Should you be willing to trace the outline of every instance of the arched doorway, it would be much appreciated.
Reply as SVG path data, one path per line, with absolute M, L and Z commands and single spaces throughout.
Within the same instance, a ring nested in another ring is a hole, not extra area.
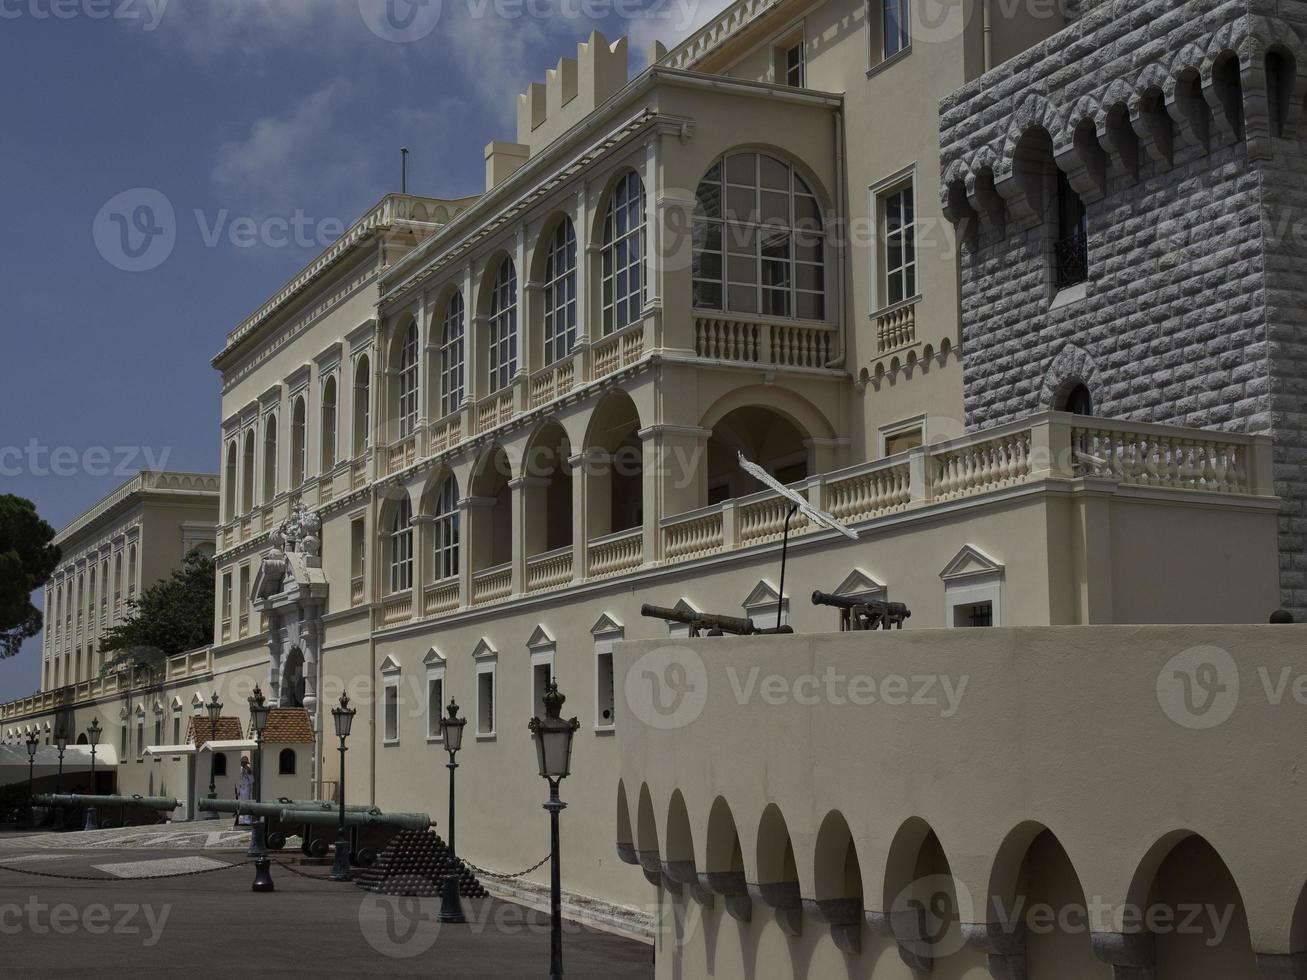
M 789 484 L 805 480 L 810 474 L 807 435 L 787 417 L 766 406 L 752 405 L 731 410 L 714 425 L 707 445 L 707 504 L 713 504 L 764 489 L 757 481 L 741 470 L 738 461 L 739 453 L 761 466 L 782 483 Z
M 297 646 L 288 654 L 283 665 L 280 692 L 280 707 L 304 707 L 305 692 L 304 656 Z

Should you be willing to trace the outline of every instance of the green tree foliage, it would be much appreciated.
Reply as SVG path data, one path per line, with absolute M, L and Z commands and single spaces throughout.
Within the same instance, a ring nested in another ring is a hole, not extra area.
M 35 505 L 30 500 L 12 495 L 0 495 L 0 658 L 15 657 L 24 641 L 40 632 L 44 622 L 42 613 L 31 601 L 31 593 L 43 587 L 59 562 L 61 555 L 60 548 L 50 543 L 55 535 L 54 529 L 38 515 Z
M 103 664 L 105 673 L 125 665 L 158 669 L 167 657 L 212 644 L 215 591 L 215 566 L 212 560 L 198 551 L 191 551 L 185 558 L 183 566 L 166 579 L 145 588 L 138 598 L 129 601 L 129 610 L 123 622 L 107 630 L 100 644 L 103 654 L 118 653 Z

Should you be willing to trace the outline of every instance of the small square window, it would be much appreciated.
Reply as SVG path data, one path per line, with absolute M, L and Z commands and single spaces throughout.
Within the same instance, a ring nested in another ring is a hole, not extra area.
M 959 605 L 953 607 L 955 627 L 991 627 L 993 623 L 993 606 L 991 600 Z

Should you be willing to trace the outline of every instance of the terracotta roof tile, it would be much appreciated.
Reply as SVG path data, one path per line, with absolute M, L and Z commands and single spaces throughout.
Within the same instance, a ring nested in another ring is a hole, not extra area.
M 287 708 L 270 708 L 268 721 L 263 733 L 263 741 L 287 744 L 314 744 L 315 737 L 309 714 L 305 708 Z
M 187 742 L 193 744 L 198 749 L 211 740 L 213 728 L 206 716 L 191 715 L 187 735 Z M 216 741 L 241 741 L 244 737 L 239 718 L 224 716 L 218 720 Z

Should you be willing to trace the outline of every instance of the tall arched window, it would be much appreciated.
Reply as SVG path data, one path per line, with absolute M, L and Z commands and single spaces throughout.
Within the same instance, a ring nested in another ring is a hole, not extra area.
M 610 196 L 605 216 L 602 257 L 603 285 L 603 331 L 605 335 L 620 329 L 639 319 L 644 303 L 645 208 L 643 184 L 638 174 L 631 170 L 618 182 Z
M 334 468 L 336 462 L 337 412 L 336 381 L 334 376 L 328 378 L 323 386 L 321 409 L 321 472 L 327 474 Z
M 719 161 L 709 170 L 698 187 L 693 228 L 693 296 L 695 308 L 816 320 L 825 319 L 824 226 L 816 197 L 800 176 L 786 163 L 759 153 L 734 153 Z
M 433 574 L 436 581 L 458 575 L 460 534 L 457 480 L 452 476 L 448 476 L 441 486 L 435 502 L 435 510 L 433 527 L 434 551 Z
M 517 369 L 517 284 L 514 263 L 510 258 L 505 258 L 497 270 L 493 286 L 490 305 L 488 374 L 489 390 L 495 392 L 507 386 Z
M 406 438 L 416 430 L 419 416 L 418 398 L 419 366 L 419 342 L 417 323 L 410 323 L 403 336 L 398 367 L 398 417 L 400 438 Z
M 390 592 L 396 593 L 412 589 L 413 552 L 412 545 L 411 506 L 407 498 L 403 498 L 397 505 L 390 533 Z
M 355 456 L 363 454 L 371 446 L 370 433 L 370 362 L 368 356 L 364 355 L 359 357 L 354 373 L 353 410 L 353 452 Z
M 264 439 L 263 504 L 270 504 L 277 494 L 278 471 L 277 418 L 276 414 L 270 414 L 264 422 Z
M 248 512 L 253 509 L 254 504 L 256 447 L 255 432 L 252 427 L 245 434 L 242 464 L 244 469 L 242 480 L 242 512 Z
M 234 518 L 237 512 L 237 448 L 236 443 L 233 439 L 227 446 L 224 474 L 225 491 L 224 496 L 225 516 L 228 521 Z
M 576 239 L 572 222 L 564 216 L 551 237 L 546 257 L 545 275 L 544 362 L 550 364 L 569 354 L 576 340 L 577 308 L 576 265 L 577 257 Z
M 306 407 L 304 397 L 295 399 L 292 416 L 291 475 L 291 488 L 296 489 L 304 483 L 306 475 Z
M 464 399 L 464 327 L 465 309 L 462 293 L 455 291 L 446 304 L 442 325 L 440 356 L 441 398 L 441 416 L 448 415 L 456 411 Z

